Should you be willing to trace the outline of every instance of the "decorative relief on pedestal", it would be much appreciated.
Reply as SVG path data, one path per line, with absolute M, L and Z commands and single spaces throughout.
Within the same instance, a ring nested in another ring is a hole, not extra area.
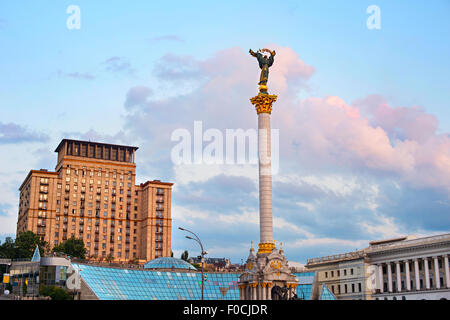
M 278 270 L 282 268 L 282 262 L 280 261 L 274 260 L 270 262 L 270 266 L 274 269 L 277 269 Z

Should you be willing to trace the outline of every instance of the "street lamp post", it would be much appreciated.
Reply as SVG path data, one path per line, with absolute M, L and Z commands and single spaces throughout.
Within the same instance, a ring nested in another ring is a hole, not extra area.
M 202 244 L 198 236 L 193 232 L 189 230 L 179 227 L 180 230 L 188 232 L 192 234 L 195 238 L 189 237 L 191 236 L 186 236 L 187 239 L 193 240 L 197 242 L 200 246 L 201 250 L 201 300 L 204 300 L 204 280 L 203 265 L 204 255 L 208 254 L 207 253 L 204 249 Z

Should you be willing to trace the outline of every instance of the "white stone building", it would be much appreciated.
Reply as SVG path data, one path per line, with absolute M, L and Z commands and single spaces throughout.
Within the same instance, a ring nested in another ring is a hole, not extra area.
M 369 247 L 365 250 L 367 258 L 370 264 L 370 278 L 374 284 L 374 287 L 372 295 L 374 299 L 383 300 L 433 300 L 450 299 L 450 283 L 449 264 L 448 257 L 450 253 L 450 233 L 434 236 L 419 238 L 411 237 L 407 237 L 388 240 L 371 242 Z

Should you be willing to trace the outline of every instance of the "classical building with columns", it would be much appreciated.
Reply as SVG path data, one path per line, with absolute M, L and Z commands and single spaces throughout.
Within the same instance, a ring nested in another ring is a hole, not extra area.
M 326 285 L 339 300 L 370 300 L 372 293 L 372 284 L 370 280 L 370 265 L 367 260 L 364 250 L 357 251 L 316 258 L 308 259 L 305 267 L 308 271 L 312 271 L 316 272 L 318 285 Z
M 370 242 L 368 247 L 357 251 L 316 258 L 308 259 L 305 269 L 316 272 L 318 285 L 326 285 L 339 300 L 417 300 L 425 299 L 430 300 L 450 299 L 449 267 L 448 256 L 450 252 L 450 234 L 443 234 L 434 236 L 419 238 L 412 236 Z
M 421 299 L 431 300 L 450 299 L 450 283 L 449 264 L 448 257 L 450 253 L 450 233 L 433 236 L 420 238 L 410 237 L 406 237 L 382 241 L 373 241 L 365 251 L 367 257 L 370 262 L 372 272 L 371 276 L 375 284 L 372 295 L 374 299 L 381 300 L 423 300 Z

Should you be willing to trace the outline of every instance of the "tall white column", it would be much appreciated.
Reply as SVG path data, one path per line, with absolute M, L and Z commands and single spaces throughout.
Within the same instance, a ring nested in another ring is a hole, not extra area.
M 263 112 L 258 114 L 258 145 L 259 167 L 259 185 L 260 207 L 260 243 L 273 243 L 272 200 L 272 184 L 271 161 L 271 137 L 270 114 Z
M 428 258 L 424 258 L 425 277 L 425 279 L 426 289 L 430 289 L 430 284 L 429 271 L 428 262 Z
M 378 289 L 379 287 L 381 293 L 385 292 L 384 291 L 384 287 L 383 270 L 383 265 L 381 264 L 378 265 L 377 275 L 378 283 L 377 281 Z
M 446 284 L 447 288 L 450 288 L 450 273 L 449 266 L 448 255 L 445 255 L 444 258 L 444 266 L 445 270 Z
M 435 256 L 434 258 L 433 256 L 434 264 L 435 282 L 436 282 L 435 287 L 438 289 L 440 289 L 440 275 L 439 264 L 438 257 Z
M 391 263 L 389 263 L 387 264 L 388 280 L 388 292 L 393 292 L 392 274 L 391 265 Z
M 414 263 L 415 277 L 415 286 L 416 290 L 420 290 L 420 281 L 419 268 L 419 264 L 418 259 L 414 259 Z
M 266 300 L 266 285 L 263 283 L 261 283 L 262 295 L 262 300 Z
M 397 286 L 397 291 L 400 292 L 402 291 L 401 280 L 400 264 L 399 261 L 396 261 L 396 270 Z
M 404 266 L 405 266 L 406 280 L 406 287 L 407 291 L 410 291 L 411 289 L 411 282 L 410 275 L 409 262 L 410 261 L 406 260 Z

